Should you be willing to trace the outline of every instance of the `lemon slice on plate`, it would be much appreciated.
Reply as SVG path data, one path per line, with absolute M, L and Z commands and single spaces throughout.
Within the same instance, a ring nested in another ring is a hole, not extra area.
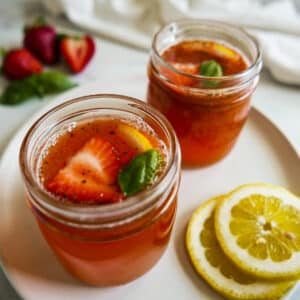
M 193 214 L 188 225 L 186 237 L 186 242 L 187 250 L 193 265 L 196 270 L 208 283 L 212 287 L 227 298 L 234 299 L 277 299 L 290 287 L 295 283 L 291 281 L 274 282 L 259 280 L 254 277 L 243 272 L 231 262 L 231 261 L 223 252 L 218 242 L 215 231 L 214 218 L 214 211 L 218 202 L 223 201 L 224 196 L 220 196 L 212 199 L 200 206 Z
M 126 141 L 134 147 L 140 152 L 144 152 L 154 147 L 152 145 L 148 138 L 135 128 L 125 124 L 119 124 L 118 129 Z
M 215 220 L 216 231 L 217 237 L 223 250 L 233 261 L 238 266 L 245 271 L 262 278 L 275 279 L 291 279 L 299 277 L 300 273 L 300 199 L 283 188 L 265 184 L 250 184 L 239 187 L 227 195 L 219 204 L 216 209 Z

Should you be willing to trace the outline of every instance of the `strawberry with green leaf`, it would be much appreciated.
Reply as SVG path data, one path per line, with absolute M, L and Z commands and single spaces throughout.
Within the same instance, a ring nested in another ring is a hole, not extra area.
M 113 203 L 121 201 L 126 197 L 131 196 L 143 190 L 154 182 L 163 164 L 163 158 L 158 150 L 152 149 L 137 155 L 125 166 L 122 167 L 117 149 L 110 143 L 100 137 L 96 136 L 87 141 L 79 151 L 67 162 L 66 166 L 59 170 L 57 174 L 46 185 L 47 190 L 57 196 L 63 197 L 75 203 L 94 204 Z
M 31 25 L 25 27 L 24 47 L 27 49 L 44 63 L 50 65 L 56 63 L 58 59 L 57 47 L 56 42 L 57 44 L 57 36 L 55 28 L 47 24 L 44 19 L 40 17 Z

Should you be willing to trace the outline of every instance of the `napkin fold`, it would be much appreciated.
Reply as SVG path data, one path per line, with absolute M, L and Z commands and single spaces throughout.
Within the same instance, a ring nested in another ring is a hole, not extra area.
M 46 7 L 53 14 L 65 14 L 70 21 L 89 30 L 143 49 L 150 49 L 153 34 L 165 23 L 182 18 L 197 18 L 214 19 L 231 23 L 245 27 L 249 32 L 257 38 L 262 47 L 264 66 L 268 69 L 275 79 L 283 83 L 300 85 L 300 14 L 297 9 L 297 0 L 167 0 L 77 0 L 43 0 Z

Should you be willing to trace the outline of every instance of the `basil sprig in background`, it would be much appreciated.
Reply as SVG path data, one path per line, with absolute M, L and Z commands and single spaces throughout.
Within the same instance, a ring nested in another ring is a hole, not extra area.
M 58 93 L 69 89 L 76 86 L 67 76 L 60 72 L 56 71 L 47 71 L 40 74 L 35 74 L 20 80 L 14 80 L 10 82 L 0 97 L 0 103 L 7 105 L 16 105 L 21 103 L 33 97 L 37 97 L 42 98 L 43 96 Z
M 205 76 L 214 77 L 218 77 L 223 76 L 223 72 L 222 68 L 220 64 L 214 60 L 209 60 L 202 62 L 200 68 L 200 75 Z M 218 80 L 204 80 L 203 83 L 205 87 L 211 87 L 213 88 L 218 86 L 219 82 Z

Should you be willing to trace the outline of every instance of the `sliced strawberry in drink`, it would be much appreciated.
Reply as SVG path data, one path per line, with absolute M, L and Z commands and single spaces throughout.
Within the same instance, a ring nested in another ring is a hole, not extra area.
M 46 186 L 47 190 L 58 196 L 66 197 L 70 201 L 86 203 L 117 202 L 121 200 L 121 194 L 116 183 L 120 165 L 119 158 L 114 148 L 109 142 L 105 141 L 98 137 L 94 137 L 85 144 L 70 160 L 64 168 L 60 170 L 57 174 Z
M 105 184 L 112 184 L 116 182 L 120 165 L 118 155 L 115 149 L 112 144 L 98 137 L 94 137 L 88 141 L 78 153 L 71 159 L 70 164 L 74 163 L 73 164 L 74 169 L 84 173 L 92 177 L 97 181 L 101 182 Z
M 197 79 L 195 78 L 190 77 L 189 75 L 199 75 L 199 71 L 200 69 L 198 64 L 186 63 L 167 62 L 172 66 L 172 67 L 181 72 L 186 73 L 186 75 L 180 74 L 177 72 L 165 67 L 162 67 L 161 70 L 162 74 L 173 83 L 177 85 L 192 86 L 197 83 Z
M 79 174 L 67 169 L 59 173 L 52 182 L 49 183 L 47 187 L 48 190 L 59 196 L 64 197 L 73 202 L 84 203 L 89 203 L 91 204 L 96 203 L 113 202 L 117 202 L 122 199 L 121 195 L 115 185 L 107 185 L 97 182 L 90 178 L 83 177 Z

